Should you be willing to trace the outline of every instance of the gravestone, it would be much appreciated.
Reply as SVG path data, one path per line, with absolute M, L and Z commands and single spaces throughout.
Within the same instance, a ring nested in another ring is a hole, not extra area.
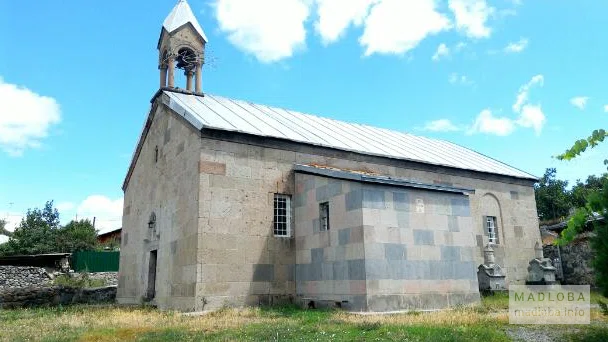
M 526 284 L 533 285 L 547 285 L 556 284 L 556 269 L 553 265 L 551 259 L 543 257 L 543 250 L 538 241 L 535 246 L 535 258 L 529 262 L 528 270 L 528 274 Z
M 506 276 L 502 268 L 497 264 L 495 262 L 494 250 L 489 243 L 484 250 L 484 264 L 478 266 L 478 272 L 477 272 L 479 288 L 480 292 L 485 292 L 506 291 Z

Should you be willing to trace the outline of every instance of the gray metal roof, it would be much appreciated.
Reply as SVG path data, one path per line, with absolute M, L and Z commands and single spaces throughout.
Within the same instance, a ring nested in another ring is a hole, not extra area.
M 190 23 L 206 42 L 209 42 L 202 28 L 195 17 L 189 5 L 186 0 L 179 0 L 177 4 L 166 18 L 163 23 L 163 27 L 170 33 L 184 25 Z
M 384 185 L 390 185 L 402 187 L 421 189 L 438 191 L 464 194 L 466 195 L 475 193 L 475 189 L 467 188 L 462 188 L 438 184 L 431 184 L 418 182 L 402 178 L 397 178 L 393 177 L 376 175 L 353 171 L 334 168 L 322 167 L 307 165 L 295 164 L 294 171 L 333 178 L 368 183 L 372 183 Z
M 168 96 L 163 96 L 163 103 L 187 120 L 199 130 L 212 129 L 245 133 L 259 136 L 276 138 L 370 155 L 413 161 L 462 169 L 536 180 L 537 177 L 474 151 L 446 141 L 417 136 L 411 134 L 354 123 L 349 123 L 288 110 L 207 94 L 202 96 L 170 91 L 162 91 Z

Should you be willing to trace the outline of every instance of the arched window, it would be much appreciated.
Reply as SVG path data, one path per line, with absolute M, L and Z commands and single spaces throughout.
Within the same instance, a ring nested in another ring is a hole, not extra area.
M 481 198 L 481 210 L 483 231 L 487 239 L 490 244 L 499 244 L 501 240 L 502 228 L 502 223 L 500 205 L 497 198 L 493 195 L 488 193 Z

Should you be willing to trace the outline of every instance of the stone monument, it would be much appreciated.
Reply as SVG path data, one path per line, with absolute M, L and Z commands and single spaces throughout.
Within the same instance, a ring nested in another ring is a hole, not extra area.
M 542 247 L 538 241 L 535 246 L 535 258 L 529 262 L 528 270 L 528 274 L 526 284 L 533 285 L 549 285 L 556 284 L 556 268 L 552 265 L 552 261 L 548 258 L 544 258 Z
M 502 269 L 495 261 L 494 251 L 490 243 L 484 248 L 484 264 L 478 266 L 478 272 L 477 272 L 479 288 L 480 292 L 488 292 L 503 291 L 507 290 L 506 285 L 506 275 Z

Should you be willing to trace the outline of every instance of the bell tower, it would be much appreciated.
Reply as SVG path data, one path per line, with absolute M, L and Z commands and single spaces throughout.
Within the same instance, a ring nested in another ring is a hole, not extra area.
M 198 93 L 202 93 L 202 66 L 204 63 L 204 56 L 205 46 L 208 40 L 202 28 L 196 19 L 189 5 L 186 0 L 179 0 L 173 9 L 164 21 L 157 47 L 159 52 L 160 88 L 176 88 L 175 83 L 175 73 L 176 69 L 182 70 L 186 78 L 186 90 Z M 193 77 L 194 79 L 194 89 L 193 90 Z

